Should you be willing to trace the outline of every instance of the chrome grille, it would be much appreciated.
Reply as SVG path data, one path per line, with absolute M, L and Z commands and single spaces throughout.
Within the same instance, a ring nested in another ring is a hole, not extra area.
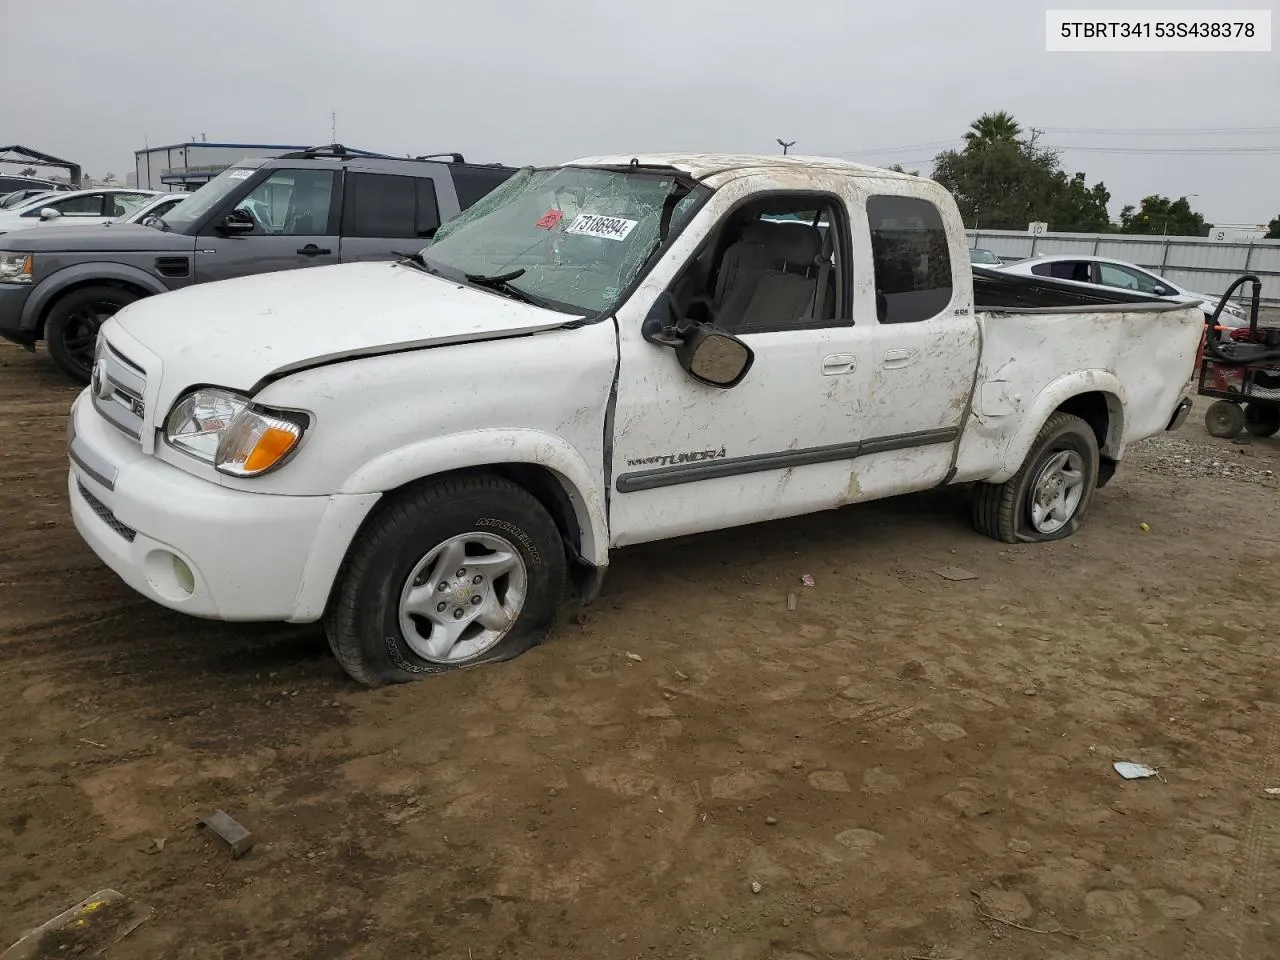
M 129 542 L 133 542 L 136 536 L 136 531 L 118 520 L 112 511 L 86 488 L 84 484 L 77 480 L 77 485 L 79 492 L 97 516 L 117 533 Z
M 145 400 L 146 372 L 137 364 L 103 341 L 93 371 L 91 386 L 94 406 L 100 414 L 116 427 L 133 438 L 140 440 L 145 416 Z

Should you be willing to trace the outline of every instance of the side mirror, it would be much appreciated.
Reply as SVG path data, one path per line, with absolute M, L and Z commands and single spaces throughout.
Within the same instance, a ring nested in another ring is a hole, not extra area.
M 1175 291 L 1168 287 L 1162 284 L 1157 284 L 1152 291 L 1155 296 L 1163 297 L 1172 295 Z
M 696 380 L 707 385 L 723 388 L 731 388 L 742 381 L 754 363 L 754 354 L 748 345 L 736 337 L 708 325 L 698 324 L 682 332 L 680 345 L 675 348 L 677 360 L 685 371 Z
M 141 220 L 139 224 L 150 227 L 154 227 L 158 225 L 160 221 L 159 217 L 153 215 L 149 215 Z
M 51 207 L 41 208 L 39 218 L 43 221 L 49 221 L 57 219 L 62 216 L 59 210 Z
M 227 234 L 245 234 L 253 232 L 256 225 L 252 215 L 243 209 L 236 209 L 228 213 L 218 225 L 218 229 Z

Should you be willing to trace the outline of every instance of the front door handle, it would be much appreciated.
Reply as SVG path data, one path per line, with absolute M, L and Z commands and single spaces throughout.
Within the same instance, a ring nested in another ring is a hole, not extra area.
M 312 243 L 310 243 L 301 248 L 297 249 L 296 253 L 305 256 L 310 256 L 327 255 L 331 253 L 331 250 L 327 248 L 321 248 Z
M 854 354 L 832 354 L 823 358 L 822 365 L 822 375 L 827 376 L 847 374 L 856 371 L 856 358 Z
M 917 351 L 899 348 L 894 348 L 885 352 L 883 359 L 883 365 L 887 368 L 899 368 L 907 366 L 914 362 L 918 355 Z

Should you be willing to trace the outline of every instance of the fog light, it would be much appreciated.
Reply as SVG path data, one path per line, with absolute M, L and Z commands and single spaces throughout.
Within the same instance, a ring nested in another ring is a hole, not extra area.
M 178 555 L 172 555 L 172 564 L 174 577 L 180 589 L 189 596 L 195 591 L 195 579 L 193 571 Z

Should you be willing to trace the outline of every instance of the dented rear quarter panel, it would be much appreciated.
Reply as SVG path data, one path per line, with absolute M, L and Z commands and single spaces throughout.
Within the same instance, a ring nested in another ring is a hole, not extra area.
M 982 480 L 1001 483 L 1016 473 L 1045 421 L 1064 402 L 1083 393 L 1099 392 L 1107 396 L 1110 425 L 1101 451 L 1112 459 L 1121 460 L 1127 444 L 1163 432 L 1191 377 L 1204 320 L 1198 307 L 1167 310 L 1123 310 L 1070 313 L 1029 313 L 995 312 L 977 314 L 984 340 L 972 405 L 959 446 L 954 481 Z

